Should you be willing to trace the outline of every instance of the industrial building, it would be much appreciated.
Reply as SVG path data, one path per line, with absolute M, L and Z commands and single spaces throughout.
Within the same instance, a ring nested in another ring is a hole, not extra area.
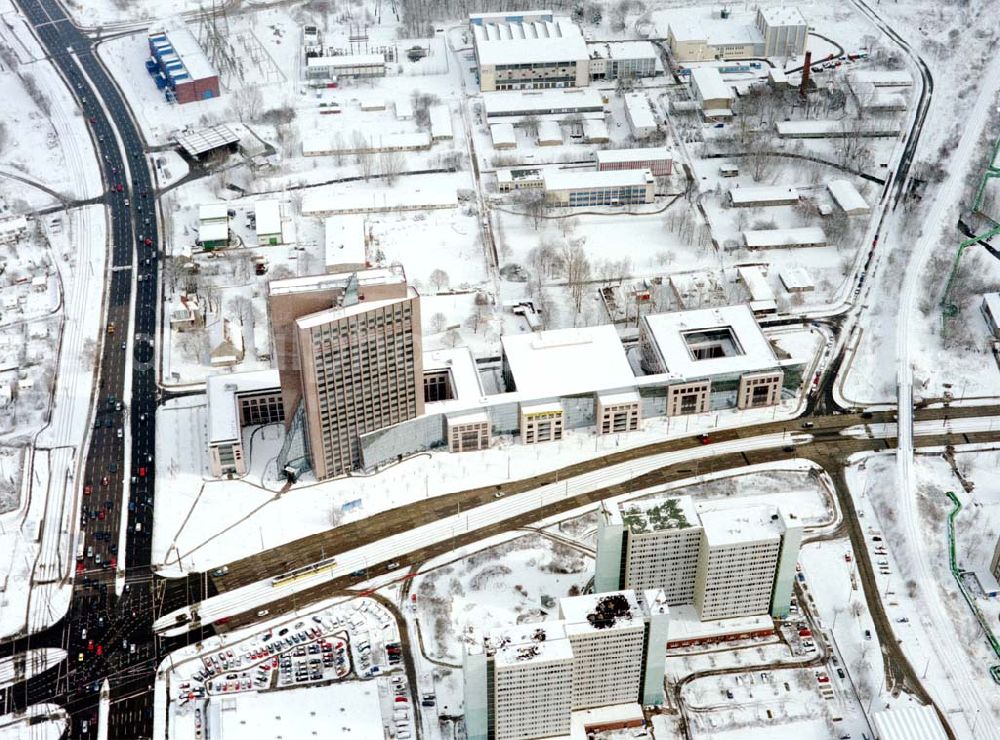
M 368 54 L 329 56 L 313 56 L 306 59 L 305 77 L 310 83 L 327 83 L 336 82 L 338 78 L 368 78 L 385 76 L 386 72 L 384 55 L 378 53 Z
M 361 465 L 359 436 L 423 415 L 420 303 L 416 290 L 408 286 L 401 267 L 272 281 L 269 286 L 268 304 L 285 409 L 291 416 L 302 406 L 309 461 L 318 480 L 347 473 Z
M 693 605 L 702 621 L 769 614 L 779 618 L 788 614 L 803 525 L 795 516 L 771 505 L 754 505 L 725 508 L 696 507 L 690 497 L 659 495 L 627 502 L 603 505 L 599 512 L 594 589 L 598 592 L 625 588 L 661 590 L 669 607 Z
M 186 26 L 178 24 L 148 32 L 147 39 L 150 56 L 146 63 L 147 70 L 154 78 L 158 88 L 162 91 L 167 101 L 182 104 L 215 98 L 220 95 L 218 74 L 196 39 Z
M 216 125 L 207 128 L 184 132 L 175 136 L 175 140 L 183 155 L 192 161 L 204 161 L 219 153 L 235 153 L 239 150 L 240 138 L 230 127 L 224 125 Z
M 667 15 L 668 24 L 667 39 L 673 61 L 681 63 L 766 57 L 793 57 L 804 53 L 808 34 L 808 25 L 796 7 L 781 5 L 757 9 L 756 14 L 734 11 L 727 8 L 697 11 L 689 9 L 671 11 Z
M 693 96 L 698 102 L 706 118 L 730 117 L 732 113 L 731 109 L 734 96 L 729 86 L 723 79 L 718 70 L 713 67 L 700 67 L 693 70 L 690 76 Z
M 574 207 L 595 206 L 610 206 L 653 203 L 655 193 L 655 180 L 649 170 L 582 171 L 577 170 L 546 170 L 543 174 L 546 201 L 549 205 Z
M 660 593 L 627 590 L 559 599 L 559 620 L 521 624 L 479 635 L 465 647 L 463 655 L 466 737 L 470 740 L 499 740 L 569 736 L 573 711 L 625 705 L 658 705 L 663 703 L 663 672 L 670 618 L 669 610 Z
M 586 87 L 590 81 L 590 69 L 587 45 L 578 26 L 566 18 L 553 18 L 549 20 L 533 20 L 525 19 L 512 21 L 489 19 L 480 16 L 477 22 L 470 18 L 480 91 L 517 90 L 574 87 Z
M 650 41 L 620 41 L 616 42 L 604 42 L 588 43 L 590 80 L 595 81 L 645 78 L 659 76 L 664 73 L 657 48 Z
M 612 171 L 619 170 L 648 169 L 655 177 L 670 175 L 672 171 L 673 155 L 672 151 L 666 147 L 651 147 L 649 148 L 638 148 L 603 150 L 596 151 L 595 155 L 598 171 Z
M 242 428 L 284 421 L 284 409 L 282 399 L 279 374 L 277 370 L 264 370 L 248 372 L 209 376 L 206 383 L 208 410 L 208 448 L 210 473 L 216 477 L 231 475 L 241 476 L 247 473 L 247 461 L 242 442 Z
M 487 120 L 490 124 L 514 118 L 519 119 L 530 117 L 537 117 L 541 118 L 555 116 L 562 118 L 572 115 L 603 118 L 605 111 L 605 103 L 599 91 L 591 89 L 576 89 L 572 90 L 541 90 L 529 92 L 496 92 L 482 94 L 483 107 Z
M 627 93 L 624 97 L 626 119 L 633 138 L 638 139 L 649 138 L 658 132 L 658 124 L 650 106 L 647 96 L 643 93 Z

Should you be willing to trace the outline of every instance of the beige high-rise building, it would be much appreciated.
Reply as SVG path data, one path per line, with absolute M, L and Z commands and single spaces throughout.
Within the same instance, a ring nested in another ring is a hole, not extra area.
M 324 479 L 345 473 L 361 465 L 360 436 L 423 414 L 420 305 L 418 293 L 408 285 L 401 268 L 273 281 L 270 286 L 269 299 L 275 354 L 280 375 L 286 419 L 291 419 L 301 400 L 304 408 L 309 457 L 316 478 Z

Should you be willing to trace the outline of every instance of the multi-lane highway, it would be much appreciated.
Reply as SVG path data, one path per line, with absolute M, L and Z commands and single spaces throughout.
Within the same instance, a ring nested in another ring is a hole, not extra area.
M 111 677 L 110 737 L 136 738 L 149 735 L 151 712 L 145 690 L 139 700 L 115 701 L 148 685 L 154 650 L 149 629 L 152 595 L 148 577 L 131 584 L 131 574 L 149 574 L 153 485 L 156 393 L 153 358 L 158 284 L 157 256 L 158 234 L 153 187 L 140 135 L 122 95 L 94 54 L 93 43 L 70 22 L 57 0 L 18 0 L 21 10 L 78 103 L 99 154 L 110 224 L 111 260 L 103 309 L 106 317 L 97 383 L 94 389 L 95 418 L 83 471 L 79 532 L 84 554 L 77 564 L 72 601 L 67 617 L 46 633 L 18 642 L 13 649 L 33 641 L 56 640 L 69 652 L 66 662 L 5 693 L 3 711 L 40 701 L 64 703 L 72 714 L 72 736 L 81 735 L 83 724 L 97 717 L 97 679 Z M 115 575 L 123 570 L 127 589 L 119 598 L 115 590 Z

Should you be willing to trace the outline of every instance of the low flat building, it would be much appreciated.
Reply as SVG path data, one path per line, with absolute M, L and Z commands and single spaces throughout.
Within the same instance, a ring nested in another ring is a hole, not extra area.
M 872 719 L 878 740 L 946 740 L 950 735 L 945 729 L 933 704 L 919 705 L 908 704 L 903 706 L 898 706 L 873 713 Z
M 385 213 L 390 212 L 420 211 L 455 208 L 458 204 L 457 192 L 441 189 L 423 188 L 418 193 L 401 188 L 366 190 L 358 188 L 335 193 L 311 192 L 305 194 L 302 201 L 301 214 L 308 216 L 325 216 L 339 214 Z
M 796 228 L 755 230 L 742 232 L 743 243 L 749 249 L 775 249 L 825 246 L 828 242 L 824 230 L 819 227 L 800 227 Z
M 326 130 L 306 131 L 302 138 L 302 151 L 304 156 L 322 156 L 334 154 L 346 155 L 355 154 L 392 152 L 423 151 L 430 149 L 432 145 L 431 133 L 426 132 L 371 134 L 352 134 L 348 136 L 332 134 Z
M 259 246 L 282 244 L 283 240 L 281 206 L 279 200 L 259 200 L 255 204 L 255 228 Z
M 9 245 L 17 242 L 26 234 L 28 222 L 25 216 L 18 216 L 0 221 L 0 244 Z
M 611 206 L 653 203 L 655 195 L 655 179 L 649 170 L 586 171 L 571 170 L 546 170 L 543 175 L 546 202 L 553 206 L 583 207 L 590 206 Z
M 815 289 L 815 284 L 808 271 L 800 267 L 787 267 L 780 270 L 779 274 L 779 278 L 786 291 L 790 293 L 802 293 L 811 291 Z
M 837 206 L 849 216 L 858 215 L 864 215 L 870 212 L 870 208 L 863 197 L 849 180 L 838 179 L 828 182 L 827 188 Z
M 693 96 L 699 103 L 706 118 L 721 117 L 730 117 L 734 96 L 729 86 L 723 79 L 718 70 L 713 67 L 699 67 L 692 70 L 690 77 Z
M 654 77 L 664 74 L 657 47 L 651 41 L 612 41 L 610 42 L 592 42 L 587 44 L 587 49 L 590 59 L 589 63 L 590 77 L 592 81 L 610 81 L 622 79 L 627 80 Z
M 640 139 L 648 138 L 658 133 L 658 123 L 652 111 L 648 97 L 643 93 L 627 93 L 624 97 L 626 119 L 633 138 Z
M 538 117 L 557 116 L 561 118 L 577 114 L 587 117 L 603 117 L 605 112 L 605 103 L 599 91 L 592 89 L 574 89 L 572 90 L 537 90 L 525 92 L 517 91 L 483 93 L 482 98 L 483 108 L 489 123 L 529 117 Z
M 589 144 L 598 143 L 606 143 L 610 141 L 610 135 L 608 127 L 605 121 L 600 119 L 585 119 L 582 124 L 583 128 L 583 138 L 585 142 Z
M 563 144 L 563 135 L 559 122 L 552 120 L 539 121 L 536 142 L 538 146 L 558 146 Z
M 757 265 L 737 267 L 737 279 L 745 288 L 749 296 L 749 305 L 755 316 L 760 317 L 777 313 L 777 303 L 774 292 L 768 283 L 766 273 Z
M 329 274 L 349 273 L 367 269 L 366 242 L 366 228 L 364 216 L 352 214 L 350 215 L 332 216 L 327 218 L 324 223 L 325 245 L 325 271 Z
M 394 112 L 397 120 L 404 121 L 412 120 L 414 117 L 414 110 L 411 96 L 401 95 L 394 100 Z
M 234 153 L 238 151 L 241 138 L 228 126 L 222 124 L 200 129 L 187 131 L 177 135 L 174 139 L 181 151 L 187 158 L 198 161 L 203 161 L 220 152 L 229 153 Z
M 513 124 L 509 123 L 495 123 L 490 126 L 491 137 L 494 150 L 507 150 L 516 148 L 517 144 L 516 140 L 516 136 Z
M 651 147 L 649 148 L 639 148 L 600 150 L 595 153 L 598 170 L 603 171 L 643 169 L 648 169 L 655 176 L 663 176 L 670 175 L 672 170 L 673 154 L 668 147 Z
M 751 187 L 740 187 L 729 189 L 728 194 L 729 204 L 734 207 L 754 207 L 788 205 L 795 205 L 799 200 L 799 192 L 794 188 L 779 186 L 753 186 Z
M 209 376 L 206 383 L 208 407 L 208 431 L 209 463 L 211 474 L 215 477 L 230 475 L 244 476 L 248 469 L 242 442 L 242 428 L 249 426 L 256 426 L 284 421 L 284 417 L 279 374 L 277 370 L 258 371 Z
M 335 81 L 339 78 L 367 78 L 385 76 L 386 72 L 385 61 L 383 54 L 370 54 L 327 56 L 316 56 L 307 58 L 306 62 L 305 75 L 307 80 L 314 83 L 325 83 Z
M 451 112 L 448 106 L 443 104 L 429 106 L 429 110 L 430 128 L 430 132 L 432 141 L 449 141 L 453 139 L 453 130 L 451 116 Z
M 842 138 L 851 137 L 874 138 L 889 138 L 899 136 L 901 129 L 899 123 L 891 120 L 864 118 L 862 119 L 822 120 L 804 120 L 780 121 L 776 123 L 776 130 L 780 138 Z
M 523 167 L 502 169 L 497 170 L 497 186 L 499 192 L 510 192 L 522 190 L 544 189 L 544 180 L 541 168 Z

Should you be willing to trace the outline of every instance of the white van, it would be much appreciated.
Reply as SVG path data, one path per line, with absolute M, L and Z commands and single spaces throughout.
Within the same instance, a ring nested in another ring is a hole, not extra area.
M 137 532 L 137 533 L 142 531 L 142 523 L 140 522 L 136 522 L 135 527 L 135 532 Z

